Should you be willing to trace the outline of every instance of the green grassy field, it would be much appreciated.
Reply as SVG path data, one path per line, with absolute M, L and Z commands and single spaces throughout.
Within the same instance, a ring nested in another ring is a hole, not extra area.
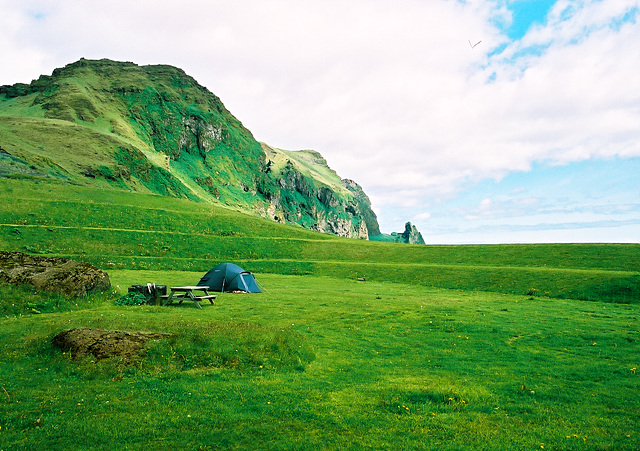
M 0 213 L 0 249 L 73 257 L 106 269 L 175 270 L 205 271 L 221 261 L 233 261 L 253 272 L 284 274 L 306 274 L 355 279 L 362 276 L 371 281 L 395 281 L 433 287 L 486 291 L 547 297 L 633 303 L 640 302 L 640 244 L 568 244 L 457 246 L 399 246 L 389 243 L 347 239 L 308 231 L 303 228 L 278 224 L 231 210 L 206 204 L 154 195 L 133 194 L 122 191 L 2 179 L 0 183 L 0 194 L 4 200 Z
M 78 300 L 0 283 L 0 449 L 119 450 L 291 449 L 596 450 L 636 450 L 640 448 L 640 322 L 640 245 L 414 246 L 343 239 L 265 221 L 230 210 L 184 200 L 65 185 L 0 179 L 0 249 L 69 257 L 94 263 L 109 273 L 114 291 Z M 264 294 L 220 294 L 214 306 L 116 306 L 115 301 L 132 283 L 191 284 L 219 261 L 233 261 L 255 272 Z M 76 360 L 51 345 L 52 336 L 70 327 L 92 327 L 116 330 L 172 333 L 172 337 L 152 342 L 145 354 L 128 362 L 120 358 Z
M 2 321 L 0 359 L 0 400 L 2 449 L 363 449 L 468 449 L 637 450 L 640 444 L 637 426 L 640 409 L 640 374 L 636 374 L 640 345 L 637 305 L 546 299 L 492 293 L 437 289 L 384 282 L 361 282 L 323 277 L 257 274 L 267 292 L 257 295 L 222 294 L 214 306 L 118 307 L 112 304 L 115 295 L 89 301 L 56 313 L 5 317 Z M 77 361 L 50 346 L 50 339 L 58 332 L 71 326 L 175 333 L 177 337 L 153 343 L 146 356 L 129 365 L 115 358 L 96 362 L 88 358 Z M 199 273 L 112 271 L 113 282 L 122 287 L 134 282 L 160 279 L 172 285 L 196 278 Z

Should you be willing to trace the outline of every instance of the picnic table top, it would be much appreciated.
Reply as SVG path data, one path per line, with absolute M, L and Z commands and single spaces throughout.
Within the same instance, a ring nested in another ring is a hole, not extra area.
M 171 290 L 176 291 L 184 291 L 203 290 L 207 290 L 210 288 L 207 286 L 181 286 L 179 287 L 170 287 Z

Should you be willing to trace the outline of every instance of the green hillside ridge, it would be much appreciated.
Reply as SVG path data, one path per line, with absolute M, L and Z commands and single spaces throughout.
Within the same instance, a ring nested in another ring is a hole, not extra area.
M 263 148 L 270 164 L 270 169 L 276 174 L 282 174 L 289 162 L 294 165 L 297 170 L 304 175 L 322 183 L 338 194 L 347 195 L 348 191 L 344 187 L 341 179 L 336 172 L 329 168 L 326 161 L 319 152 L 311 150 L 290 151 L 276 148 L 263 143 Z
M 297 224 L 309 229 L 349 237 L 367 238 L 379 234 L 378 223 L 367 196 L 355 182 L 341 180 L 317 152 L 280 150 L 257 142 L 251 133 L 225 108 L 220 99 L 178 68 L 164 65 L 141 66 L 128 62 L 82 59 L 28 83 L 0 87 L 0 177 L 53 178 L 80 185 L 89 185 L 184 198 L 230 207 L 284 223 Z

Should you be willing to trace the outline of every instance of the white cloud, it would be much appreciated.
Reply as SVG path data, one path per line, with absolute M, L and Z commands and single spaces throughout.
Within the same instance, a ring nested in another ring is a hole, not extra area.
M 411 220 L 416 221 L 427 221 L 431 216 L 432 215 L 428 212 L 425 212 L 418 214 Z
M 2 13 L 0 17 L 0 56 L 3 62 L 0 66 L 0 85 L 12 84 L 20 82 L 27 83 L 41 74 L 41 70 L 50 60 L 48 52 L 36 45 L 25 45 L 21 38 L 21 34 L 28 26 L 29 22 L 37 22 L 37 20 L 29 10 L 28 4 L 23 4 L 22 8 L 27 7 L 24 12 L 0 2 L 0 9 Z

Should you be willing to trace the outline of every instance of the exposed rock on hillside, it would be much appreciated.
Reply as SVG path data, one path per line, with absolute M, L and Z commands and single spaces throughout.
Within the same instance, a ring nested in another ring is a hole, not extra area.
M 369 199 L 359 185 L 349 180 L 342 180 L 327 164 L 323 157 L 316 151 L 286 151 L 262 144 L 267 160 L 264 171 L 279 182 L 277 188 L 270 190 L 259 189 L 270 203 L 263 214 L 276 221 L 297 223 L 316 231 L 335 234 L 341 236 L 366 239 L 371 235 L 371 228 L 375 231 L 379 230 L 375 214 L 371 209 Z
M 80 263 L 73 260 L 56 257 L 44 257 L 27 255 L 19 252 L 8 252 L 0 251 L 0 280 L 14 284 L 27 284 L 32 285 L 41 290 L 76 296 L 83 296 L 94 293 L 108 290 L 111 286 L 108 274 L 87 263 Z
M 362 187 L 352 180 L 344 179 L 342 181 L 345 188 L 353 193 L 357 209 L 364 220 L 369 236 L 380 235 L 380 230 L 376 215 L 371 208 L 371 202 L 369 198 L 363 190 Z

